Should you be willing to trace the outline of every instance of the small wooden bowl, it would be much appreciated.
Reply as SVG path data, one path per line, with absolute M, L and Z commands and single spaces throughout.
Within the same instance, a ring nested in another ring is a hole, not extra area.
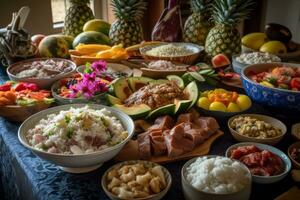
M 83 55 L 78 52 L 79 51 L 73 50 L 69 50 L 70 55 L 71 59 L 77 66 L 84 65 L 88 62 L 91 63 L 95 62 L 96 61 L 102 60 L 110 63 L 118 63 L 122 61 L 122 59 L 103 59 L 94 57 L 86 56 Z
M 111 167 L 103 174 L 101 182 L 102 187 L 105 192 L 109 197 L 110 199 L 115 200 L 123 200 L 117 196 L 109 191 L 107 187 L 107 183 L 108 185 L 106 178 L 109 172 L 113 169 L 117 167 L 120 167 L 127 164 L 134 164 L 143 163 L 147 165 L 153 166 L 160 166 L 160 165 L 157 164 L 153 162 L 138 160 L 134 160 L 130 161 L 125 161 L 117 164 Z M 170 188 L 172 183 L 172 178 L 170 173 L 165 167 L 161 166 L 163 171 L 166 181 L 166 187 L 160 192 L 156 194 L 151 195 L 143 198 L 135 198 L 135 200 L 159 200 L 163 198 L 166 195 Z
M 31 106 L 24 106 L 14 105 L 0 106 L 0 115 L 10 121 L 17 122 L 22 122 L 32 115 L 38 112 L 46 109 L 50 107 L 52 105 L 41 102 Z
M 300 163 L 293 159 L 291 155 L 291 150 L 294 148 L 299 148 L 300 150 L 300 141 L 299 141 L 295 143 L 293 143 L 293 144 L 289 146 L 288 151 L 288 155 L 293 164 L 294 167 L 298 169 L 300 169 Z
M 200 54 L 204 49 L 204 47 L 203 46 L 199 46 L 195 44 L 189 43 L 171 43 L 178 46 L 184 46 L 188 48 L 193 50 L 193 53 L 188 55 L 180 56 L 168 56 L 164 57 L 158 56 L 152 56 L 147 54 L 147 51 L 159 46 L 165 45 L 167 44 L 163 44 L 151 45 L 140 48 L 141 55 L 142 55 L 145 60 L 166 60 L 175 62 L 179 63 L 183 63 L 189 65 L 194 64 L 197 59 L 200 55 Z
M 256 114 L 244 114 L 240 115 L 236 115 L 232 117 L 228 120 L 228 126 L 230 131 L 232 135 L 237 141 L 244 142 L 251 142 L 268 144 L 273 145 L 277 143 L 283 138 L 286 133 L 287 129 L 285 125 L 281 121 L 269 116 Z M 247 116 L 256 118 L 260 120 L 264 121 L 272 125 L 272 126 L 280 128 L 282 132 L 282 134 L 276 137 L 262 139 L 245 136 L 239 133 L 235 130 L 231 128 L 231 122 L 236 118 L 241 116 L 246 117 L 248 117 Z

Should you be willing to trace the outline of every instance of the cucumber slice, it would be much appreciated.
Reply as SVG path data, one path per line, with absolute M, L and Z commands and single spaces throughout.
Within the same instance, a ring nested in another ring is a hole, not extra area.
M 190 106 L 188 107 L 190 108 L 195 104 L 197 100 L 199 95 L 199 91 L 197 85 L 195 81 L 194 81 L 190 83 L 189 83 L 184 90 L 184 93 L 188 95 L 189 96 L 189 100 L 192 100 L 192 102 Z
M 197 72 L 188 72 L 194 79 L 200 82 L 204 82 L 205 80 L 203 76 Z
M 169 81 L 173 81 L 180 87 L 178 88 L 184 89 L 184 83 L 183 79 L 178 76 L 174 75 L 169 75 L 166 77 Z
M 203 69 L 205 70 L 200 70 L 198 73 L 202 75 L 209 74 L 212 72 L 213 74 L 214 72 L 214 70 L 212 69 Z
M 152 119 L 159 117 L 157 116 L 168 115 L 173 115 L 175 112 L 175 106 L 176 108 L 175 104 L 168 104 L 168 105 L 161 107 L 158 108 L 149 113 L 150 114 L 146 117 Z

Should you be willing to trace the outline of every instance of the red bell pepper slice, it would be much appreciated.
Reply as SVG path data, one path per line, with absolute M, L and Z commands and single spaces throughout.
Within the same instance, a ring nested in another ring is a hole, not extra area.
M 0 91 L 7 91 L 11 90 L 11 83 L 6 83 L 2 85 L 0 85 Z

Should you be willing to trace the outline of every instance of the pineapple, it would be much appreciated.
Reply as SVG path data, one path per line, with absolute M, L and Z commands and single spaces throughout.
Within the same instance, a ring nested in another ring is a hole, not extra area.
M 92 11 L 90 7 L 88 6 L 89 0 L 70 0 L 70 5 L 69 9 L 68 9 L 65 17 L 64 28 L 63 33 L 66 35 L 70 35 L 74 37 L 75 37 L 80 33 L 83 31 L 83 27 L 86 22 L 92 19 L 94 19 L 94 16 Z
M 234 54 L 239 54 L 241 51 L 241 39 L 240 34 L 236 28 L 237 24 L 244 18 L 248 17 L 250 13 L 252 5 L 254 4 L 253 0 L 214 0 L 213 5 L 212 11 L 212 15 L 215 25 L 209 32 L 206 39 L 205 46 L 205 50 L 210 58 L 216 55 L 221 53 L 226 54 L 229 58 Z
M 109 36 L 111 40 L 114 45 L 121 44 L 126 47 L 141 43 L 143 40 L 143 32 L 142 27 L 140 21 L 146 8 L 146 4 L 145 0 L 112 0 L 112 4 L 113 10 L 117 19 L 113 23 L 109 32 Z
M 212 23 L 210 19 L 211 15 L 210 9 L 211 9 L 212 0 L 191 0 L 192 15 L 189 16 L 185 23 L 185 24 L 183 32 L 183 38 L 185 42 L 189 42 L 204 46 L 207 35 L 213 24 Z

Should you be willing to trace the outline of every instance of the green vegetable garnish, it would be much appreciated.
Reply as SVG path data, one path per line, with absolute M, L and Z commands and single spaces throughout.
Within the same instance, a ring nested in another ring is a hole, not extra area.
M 67 114 L 64 118 L 64 119 L 67 124 L 71 121 L 71 117 L 68 115 Z
M 73 129 L 68 127 L 67 132 L 67 136 L 69 139 L 73 137 L 72 136 L 74 131 Z

